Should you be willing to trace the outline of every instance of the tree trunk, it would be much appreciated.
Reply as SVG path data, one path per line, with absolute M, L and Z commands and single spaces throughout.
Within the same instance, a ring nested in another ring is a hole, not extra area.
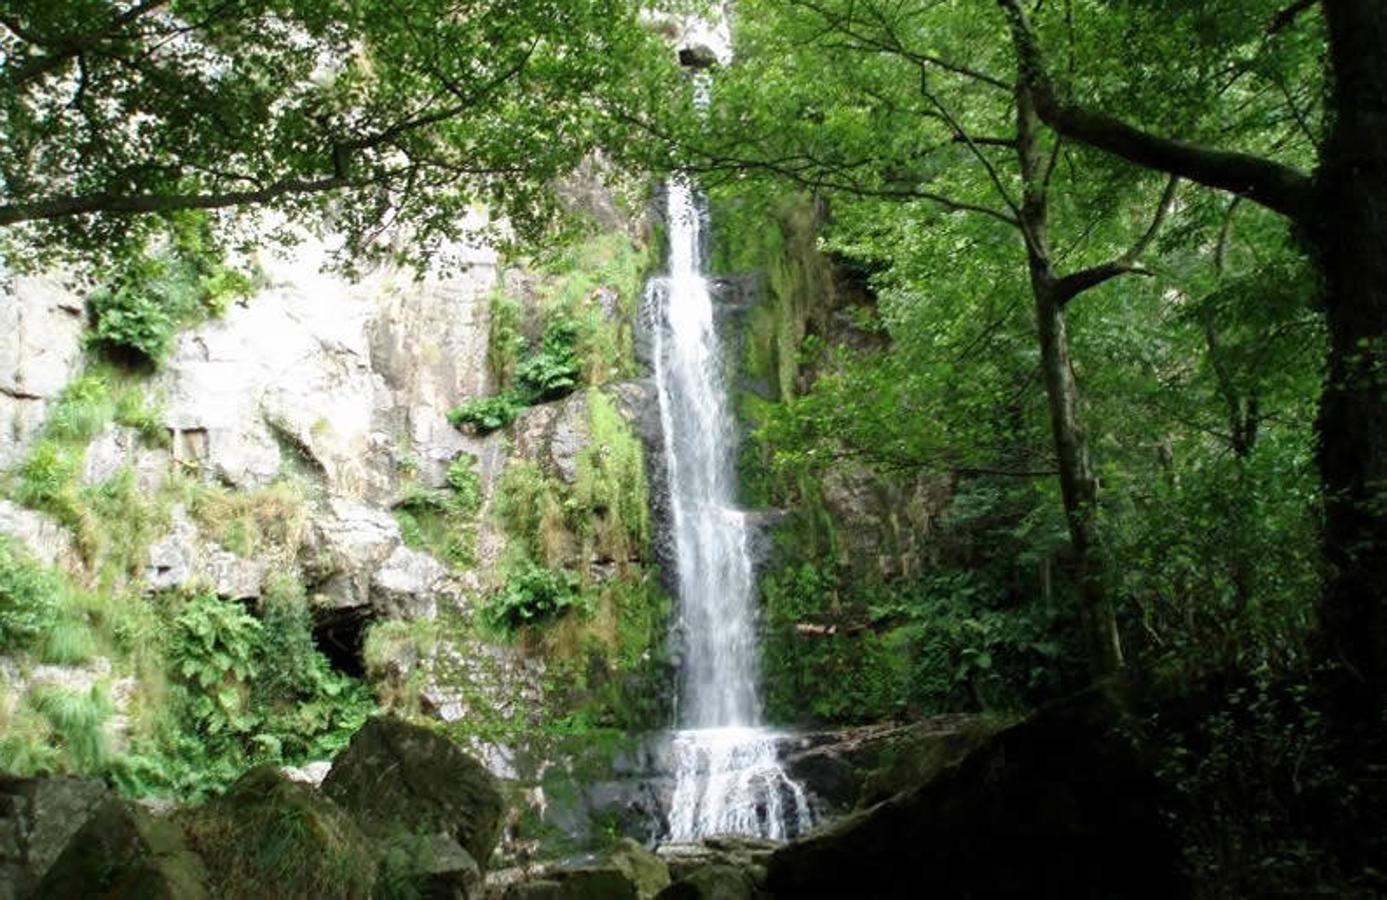
M 1325 0 L 1323 6 L 1329 27 L 1334 89 L 1331 97 L 1333 130 L 1323 150 L 1317 185 L 1319 220 L 1311 224 L 1311 238 L 1319 253 L 1325 279 L 1325 309 L 1330 337 L 1328 371 L 1319 414 L 1319 466 L 1326 496 L 1324 550 L 1327 571 L 1321 621 L 1328 652 L 1349 669 L 1371 716 L 1380 717 L 1387 692 L 1387 4 L 1379 0 Z
M 1114 610 L 1105 587 L 1101 565 L 1097 557 L 1097 488 L 1080 419 L 1079 393 L 1070 356 L 1064 303 L 1068 298 L 1059 289 L 1059 280 L 1049 260 L 1046 162 L 1037 143 L 1040 124 L 1029 89 L 1022 85 L 1017 90 L 1018 150 L 1024 194 L 1019 216 L 1025 234 L 1042 368 L 1060 477 L 1063 504 L 1070 539 L 1073 573 L 1080 596 L 1082 623 L 1091 675 L 1096 679 L 1120 670 L 1123 660 Z
M 1073 557 L 1074 576 L 1080 593 L 1083 625 L 1091 672 L 1095 678 L 1117 671 L 1123 665 L 1122 652 L 1114 610 L 1104 585 L 1101 564 L 1097 558 L 1097 483 L 1091 467 L 1086 441 L 1080 423 L 1078 387 L 1073 375 L 1064 311 L 1046 284 L 1032 282 L 1042 366 L 1059 469 L 1063 501 Z

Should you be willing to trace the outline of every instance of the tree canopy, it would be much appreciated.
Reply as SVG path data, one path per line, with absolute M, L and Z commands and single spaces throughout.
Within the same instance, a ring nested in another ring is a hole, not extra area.
M 469 208 L 481 204 L 519 229 L 543 219 L 550 200 L 542 187 L 592 150 L 605 102 L 628 82 L 634 63 L 649 64 L 653 35 L 638 23 L 638 4 L 624 0 L 530 0 L 460 4 L 449 0 L 293 0 L 8 0 L 0 5 L 0 213 L 11 257 L 58 252 L 87 260 L 140 244 L 140 236 L 163 212 L 254 207 L 272 213 L 271 223 L 331 216 L 333 228 L 345 238 L 347 258 L 381 251 L 423 257 L 459 233 Z M 409 240 L 390 244 L 381 234 L 407 227 Z

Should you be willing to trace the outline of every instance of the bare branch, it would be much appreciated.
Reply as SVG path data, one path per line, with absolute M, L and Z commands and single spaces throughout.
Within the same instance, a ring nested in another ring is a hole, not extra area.
M 1055 285 L 1057 303 L 1064 305 L 1080 294 L 1113 278 L 1126 274 L 1150 275 L 1148 271 L 1140 266 L 1139 261 L 1159 232 L 1172 207 L 1179 183 L 1178 176 L 1170 176 L 1150 225 L 1138 240 L 1122 255 L 1106 263 L 1086 269 L 1061 278 Z

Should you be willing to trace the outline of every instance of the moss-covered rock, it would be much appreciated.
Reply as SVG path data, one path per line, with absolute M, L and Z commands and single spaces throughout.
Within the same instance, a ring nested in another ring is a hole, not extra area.
M 640 900 L 650 900 L 671 883 L 668 865 L 654 853 L 639 843 L 628 838 L 622 838 L 607 852 L 607 861 L 624 873 L 634 885 Z
M 658 894 L 658 900 L 751 900 L 756 894 L 753 880 L 744 870 L 730 865 L 714 864 L 699 868 Z
M 247 771 L 225 794 L 181 816 L 190 842 L 206 861 L 219 896 L 240 898 L 279 897 L 328 898 L 364 898 L 371 895 L 377 867 L 375 848 L 347 812 L 307 786 L 289 780 L 277 769 L 266 766 Z
M 190 850 L 180 829 L 174 822 L 157 818 L 125 800 L 109 800 L 73 835 L 32 896 L 60 900 L 99 896 L 177 900 L 198 900 L 209 896 L 207 870 L 199 856 Z
M 353 737 L 349 746 L 337 756 L 322 786 L 323 793 L 352 813 L 372 837 L 390 839 L 402 834 L 439 833 L 452 837 L 484 870 L 499 836 L 504 801 L 497 782 L 488 770 L 455 743 L 437 732 L 388 716 L 370 719 Z

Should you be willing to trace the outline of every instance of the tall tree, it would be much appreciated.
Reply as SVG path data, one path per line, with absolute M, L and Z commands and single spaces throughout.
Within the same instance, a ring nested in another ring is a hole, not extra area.
M 1358 689 L 1355 707 L 1380 724 L 1387 691 L 1387 259 L 1380 249 L 1387 244 L 1387 5 L 1377 0 L 1328 0 L 1293 3 L 1266 23 L 1270 41 L 1319 10 L 1328 30 L 1329 131 L 1320 143 L 1318 167 L 1312 176 L 1273 157 L 1176 140 L 1133 125 L 1057 86 L 1035 29 L 1019 0 L 998 0 L 1008 18 L 1022 76 L 1035 95 L 1039 116 L 1061 133 L 1145 167 L 1175 174 L 1249 199 L 1294 220 L 1312 249 L 1324 279 L 1323 301 L 1330 337 L 1328 369 L 1320 404 L 1318 461 L 1326 498 L 1323 554 L 1329 569 L 1320 613 L 1327 652 L 1350 672 Z
M 593 147 L 604 96 L 627 83 L 632 65 L 645 62 L 653 36 L 639 24 L 635 0 L 489 0 L 464 4 L 443 0 L 0 0 L 0 223 L 11 252 L 64 249 L 86 257 L 120 250 L 156 212 L 256 206 L 290 218 L 330 212 L 351 256 L 375 249 L 426 255 L 439 241 L 457 237 L 470 205 L 483 202 L 521 228 L 545 208 L 544 182 L 572 165 Z M 390 225 L 409 226 L 409 244 L 392 247 L 378 236 Z

